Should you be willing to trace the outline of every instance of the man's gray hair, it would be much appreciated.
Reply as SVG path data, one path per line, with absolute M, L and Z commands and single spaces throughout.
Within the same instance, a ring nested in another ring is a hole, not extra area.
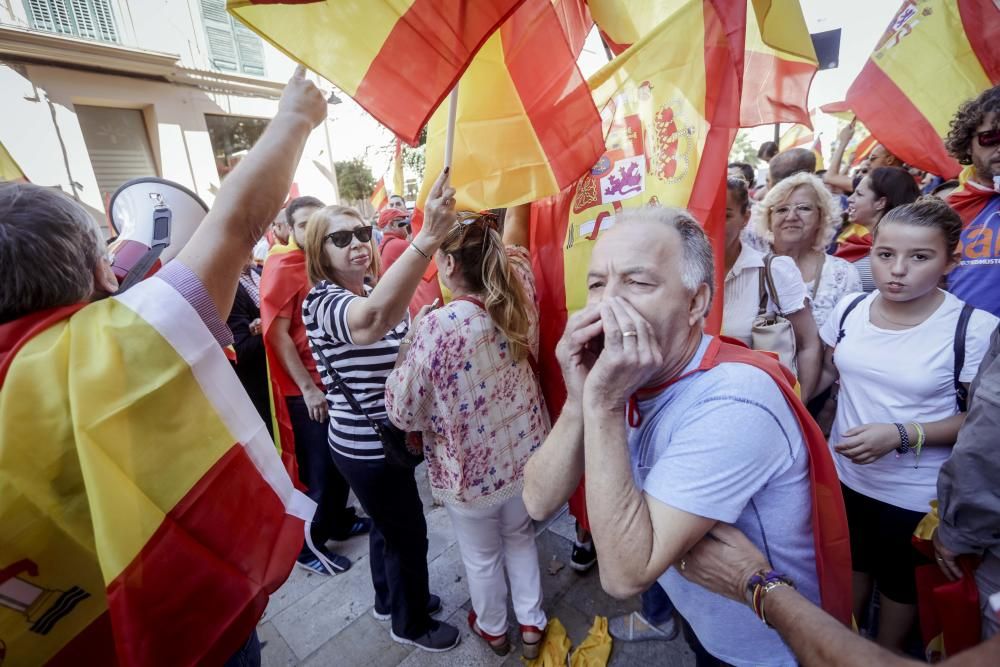
M 715 290 L 714 279 L 714 262 L 711 244 L 704 230 L 692 214 L 684 209 L 669 207 L 648 206 L 624 211 L 616 216 L 616 223 L 657 223 L 666 225 L 677 231 L 681 238 L 682 254 L 681 276 L 683 285 L 693 294 L 703 283 L 709 287 L 709 301 L 706 307 L 706 315 L 710 307 Z
M 83 208 L 59 191 L 30 184 L 14 183 L 0 183 L 0 314 L 0 325 L 34 312 L 89 300 L 94 292 L 94 273 L 104 252 L 103 243 L 95 222 Z

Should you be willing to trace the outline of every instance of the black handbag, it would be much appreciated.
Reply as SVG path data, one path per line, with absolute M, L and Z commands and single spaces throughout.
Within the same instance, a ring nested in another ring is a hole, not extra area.
M 355 413 L 363 415 L 379 438 L 383 446 L 386 462 L 391 465 L 412 469 L 419 465 L 424 459 L 422 437 L 419 433 L 408 433 L 397 427 L 387 418 L 374 419 L 363 409 L 343 379 L 317 347 L 312 346 L 314 354 L 321 360 L 331 379 L 334 388 L 341 392 Z

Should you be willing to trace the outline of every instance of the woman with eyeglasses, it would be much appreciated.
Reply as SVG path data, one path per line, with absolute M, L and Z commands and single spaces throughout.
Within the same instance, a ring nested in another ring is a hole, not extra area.
M 534 529 L 522 499 L 524 465 L 551 428 L 533 363 L 538 347 L 538 312 L 528 250 L 528 208 L 509 209 L 502 238 L 496 215 L 461 211 L 435 257 L 440 278 L 455 298 L 446 306 L 432 312 L 413 328 L 412 343 L 386 384 L 386 405 L 390 419 L 402 429 L 422 432 L 432 494 L 449 510 L 466 571 L 473 607 L 468 616 L 469 627 L 499 656 L 509 652 L 506 568 L 525 658 L 537 657 L 547 619 L 542 609 L 542 593 Z
M 364 414 L 356 414 L 325 368 L 328 362 L 362 409 L 374 420 L 385 419 L 385 383 L 410 330 L 407 307 L 433 255 L 450 230 L 455 219 L 454 190 L 448 183 L 446 170 L 436 182 L 424 207 L 424 226 L 386 273 L 379 278 L 379 253 L 372 239 L 372 229 L 354 208 L 330 205 L 313 213 L 306 228 L 306 267 L 314 286 L 303 303 L 303 320 L 327 393 L 330 417 L 328 435 L 333 459 L 373 522 L 370 534 L 370 566 L 375 595 L 373 614 L 378 620 L 391 620 L 391 637 L 397 642 L 433 652 L 447 651 L 459 643 L 457 628 L 430 618 L 440 607 L 440 598 L 429 594 L 427 560 L 427 528 L 412 468 L 387 464 L 381 442 Z
M 794 260 L 805 284 L 816 326 L 821 329 L 832 310 L 843 295 L 861 290 L 861 280 L 856 267 L 843 259 L 826 255 L 825 250 L 839 225 L 840 211 L 835 200 L 819 178 L 810 173 L 797 173 L 778 182 L 754 209 L 753 218 L 756 234 L 766 240 L 775 254 L 789 256 Z
M 822 350 L 815 321 L 808 305 L 806 289 L 798 268 L 789 256 L 775 256 L 768 260 L 765 254 L 742 242 L 741 235 L 750 217 L 749 193 L 746 181 L 739 178 L 728 178 L 725 237 L 725 283 L 722 334 L 738 339 L 752 347 L 752 331 L 755 320 L 762 306 L 768 315 L 778 313 L 790 321 L 795 339 L 795 370 L 803 396 L 808 396 L 818 379 L 822 361 Z

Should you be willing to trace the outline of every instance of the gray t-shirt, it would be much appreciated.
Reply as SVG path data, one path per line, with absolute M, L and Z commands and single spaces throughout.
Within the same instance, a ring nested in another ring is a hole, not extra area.
M 639 402 L 642 426 L 628 429 L 628 443 L 636 482 L 645 493 L 666 504 L 689 513 L 735 525 L 765 554 L 774 569 L 791 577 L 800 592 L 812 602 L 820 604 L 811 521 L 811 498 L 807 450 L 795 417 L 779 389 L 765 372 L 745 364 L 722 364 L 710 370 L 693 373 L 652 398 Z M 658 580 L 705 647 L 714 656 L 733 665 L 795 665 L 796 659 L 774 630 L 766 628 L 748 607 L 688 582 L 671 567 Z M 699 366 L 712 337 L 706 336 L 684 374 Z

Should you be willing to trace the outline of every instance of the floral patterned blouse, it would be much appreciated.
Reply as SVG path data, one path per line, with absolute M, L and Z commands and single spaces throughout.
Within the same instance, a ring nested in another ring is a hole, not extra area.
M 855 266 L 843 259 L 827 254 L 822 269 L 818 289 L 813 294 L 814 282 L 807 283 L 807 292 L 812 302 L 812 310 L 817 328 L 821 327 L 830 315 L 838 302 L 844 295 L 862 291 L 862 282 L 860 274 Z
M 457 299 L 425 316 L 413 333 L 413 342 L 405 360 L 390 376 L 386 385 L 386 405 L 389 419 L 404 430 L 422 431 L 430 484 L 435 498 L 442 502 L 466 506 L 483 507 L 498 504 L 521 492 L 524 467 L 531 453 L 539 447 L 551 428 L 539 384 L 529 359 L 515 363 L 509 355 L 507 339 L 479 304 Z M 522 283 L 531 304 L 529 337 L 533 356 L 538 354 L 538 311 L 535 305 L 535 289 L 528 252 L 522 247 L 507 248 L 513 274 Z

